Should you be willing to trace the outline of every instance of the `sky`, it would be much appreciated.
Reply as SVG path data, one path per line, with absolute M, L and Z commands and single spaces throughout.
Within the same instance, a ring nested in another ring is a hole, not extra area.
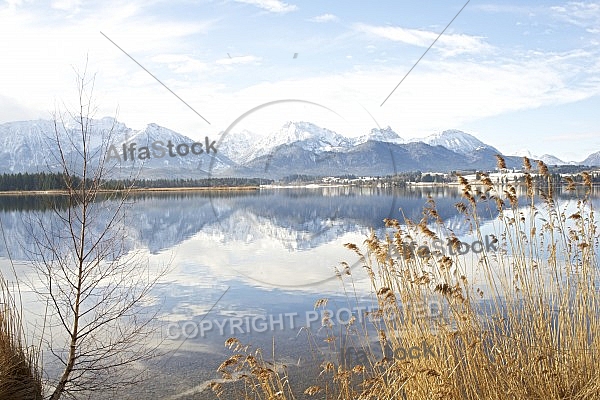
M 88 1 L 67 0 L 45 1 L 9 0 L 0 3 L 0 123 L 51 117 L 54 112 L 74 108 L 77 101 L 76 74 L 84 72 L 92 80 L 95 117 L 113 116 L 135 130 L 153 122 L 195 139 L 229 130 L 248 130 L 259 136 L 276 130 L 287 121 L 308 121 L 351 137 L 366 134 L 370 129 L 390 127 L 404 139 L 419 138 L 448 129 L 461 129 L 508 155 L 527 150 L 534 155 L 552 154 L 566 161 L 580 161 L 600 148 L 600 1 L 515 1 L 445 0 L 365 1 L 251 0 Z

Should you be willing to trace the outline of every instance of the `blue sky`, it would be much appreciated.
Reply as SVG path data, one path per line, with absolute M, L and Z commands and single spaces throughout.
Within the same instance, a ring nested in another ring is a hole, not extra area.
M 74 68 L 82 70 L 87 62 L 88 73 L 95 74 L 96 117 L 112 116 L 138 130 L 152 121 L 194 138 L 218 134 L 248 110 L 274 100 L 295 99 L 306 101 L 261 108 L 239 122 L 233 130 L 248 129 L 260 135 L 278 128 L 287 120 L 307 120 L 349 136 L 358 136 L 377 126 L 391 126 L 403 139 L 422 137 L 444 129 L 461 129 L 508 154 L 527 148 L 534 155 L 553 154 L 565 160 L 580 160 L 600 149 L 600 2 L 522 1 L 471 1 L 382 107 L 383 101 L 463 6 L 466 1 L 386 1 L 370 2 L 349 1 L 255 0 L 90 2 L 71 0 L 43 1 L 10 0 L 0 4 L 0 122 L 48 117 L 57 107 L 72 106 L 75 99 Z M 204 121 L 99 33 L 109 37 L 210 122 Z

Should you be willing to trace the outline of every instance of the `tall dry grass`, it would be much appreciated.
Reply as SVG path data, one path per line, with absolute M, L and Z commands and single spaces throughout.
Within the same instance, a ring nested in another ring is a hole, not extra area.
M 23 328 L 16 302 L 5 279 L 0 274 L 0 400 L 33 400 L 42 399 L 42 379 L 39 367 L 38 351 L 34 348 L 26 346 Z
M 369 276 L 373 301 L 378 307 L 368 318 L 352 321 L 341 332 L 325 319 L 323 323 L 328 332 L 325 345 L 335 352 L 345 351 L 349 342 L 364 352 L 362 359 L 328 360 L 321 365 L 321 372 L 303 394 L 291 393 L 287 375 L 271 369 L 265 363 L 256 365 L 252 354 L 238 352 L 222 365 L 221 371 L 232 380 L 230 369 L 246 364 L 250 366 L 243 375 L 246 391 L 238 398 L 291 399 L 310 395 L 322 399 L 600 399 L 600 309 L 598 249 L 599 240 L 594 210 L 590 197 L 592 186 L 590 175 L 583 173 L 581 185 L 567 177 L 565 191 L 578 191 L 579 195 L 568 207 L 555 200 L 556 189 L 543 162 L 538 165 L 538 184 L 534 184 L 530 161 L 524 158 L 526 172 L 524 185 L 495 186 L 485 173 L 477 183 L 460 178 L 463 200 L 455 205 L 464 223 L 469 224 L 473 240 L 493 241 L 493 246 L 476 253 L 459 254 L 461 242 L 440 217 L 432 197 L 427 201 L 421 221 L 386 220 L 389 234 L 380 239 L 373 233 L 366 239 L 364 248 L 348 243 L 348 248 L 356 253 Z M 349 300 L 358 299 L 350 268 L 344 262 L 339 274 Z M 422 348 L 420 357 L 405 357 L 405 349 Z M 494 217 L 492 227 L 482 226 L 481 213 Z M 448 243 L 452 252 L 435 250 L 437 240 Z M 427 307 L 432 304 L 441 305 L 433 312 Z M 417 242 L 415 252 L 406 243 Z M 315 307 L 322 307 L 326 300 L 319 300 Z M 504 160 L 498 158 L 498 167 L 503 168 Z

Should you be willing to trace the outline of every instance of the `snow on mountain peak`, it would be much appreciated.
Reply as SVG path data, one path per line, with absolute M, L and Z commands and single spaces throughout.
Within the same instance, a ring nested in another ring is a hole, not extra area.
M 217 145 L 216 163 L 211 171 L 235 171 L 235 167 L 254 169 L 252 162 L 259 157 L 278 154 L 278 147 L 284 146 L 281 160 L 291 155 L 300 159 L 309 157 L 325 152 L 337 152 L 343 160 L 346 152 L 369 150 L 372 146 L 357 146 L 368 141 L 388 142 L 410 153 L 412 146 L 406 146 L 411 142 L 421 142 L 434 146 L 442 146 L 456 153 L 448 155 L 458 166 L 467 163 L 479 163 L 482 157 L 493 158 L 493 154 L 500 152 L 467 133 L 457 130 L 448 130 L 436 133 L 425 138 L 404 141 L 389 127 L 372 129 L 360 138 L 349 138 L 306 121 L 291 121 L 265 136 L 249 131 L 222 133 Z M 76 121 L 60 126 L 58 132 L 54 132 L 55 127 L 52 119 L 31 121 L 17 121 L 0 124 L 0 142 L 4 150 L 0 155 L 0 167 L 7 172 L 19 172 L 47 170 L 61 170 L 56 155 L 55 133 L 62 144 L 77 144 L 81 137 L 80 127 Z M 117 152 L 121 152 L 121 143 L 137 142 L 138 148 L 159 140 L 166 144 L 169 140 L 174 144 L 189 143 L 192 139 L 152 122 L 141 130 L 132 130 L 110 116 L 89 121 L 91 147 L 102 144 L 110 132 L 109 144 L 116 146 Z M 172 166 L 183 173 L 207 173 L 211 167 L 205 163 L 206 158 L 182 157 L 170 157 L 153 158 L 144 163 L 144 169 L 149 176 L 159 177 L 170 176 Z M 551 155 L 536 156 L 527 150 L 520 150 L 518 155 L 525 155 L 532 159 L 542 159 L 547 165 L 578 164 L 574 162 L 566 163 Z M 437 154 L 448 154 L 438 149 L 426 149 L 430 157 L 428 163 L 438 165 L 440 170 L 448 167 L 449 163 L 437 162 Z M 591 165 L 600 165 L 600 151 L 590 156 L 584 163 Z M 372 165 L 371 159 L 367 157 L 360 161 L 366 164 Z M 408 165 L 402 168 L 413 168 Z M 421 149 L 426 146 L 416 146 Z
M 546 165 L 560 165 L 575 164 L 572 162 L 567 162 L 563 161 L 557 157 L 549 154 L 545 154 L 538 158 L 543 161 Z
M 277 142 L 282 142 L 281 144 L 304 140 L 313 138 L 317 136 L 330 136 L 327 134 L 333 134 L 333 132 L 323 128 L 321 128 L 311 123 L 305 122 L 287 122 L 282 128 L 269 136 Z
M 370 130 L 370 132 L 353 140 L 355 145 L 365 143 L 370 140 L 372 141 L 376 141 L 392 143 L 404 143 L 404 139 L 402 139 L 389 125 L 385 128 L 374 128 Z
M 271 133 L 264 137 L 259 136 L 247 131 L 231 133 L 224 137 L 220 145 L 225 155 L 237 162 L 244 162 L 270 153 L 279 146 L 285 145 L 296 144 L 304 149 L 318 153 L 326 151 L 337 151 L 346 149 L 352 146 L 352 141 L 345 137 L 329 129 L 320 127 L 312 123 L 303 121 L 288 121 L 281 128 Z
M 531 159 L 537 159 L 537 156 L 533 155 L 530 150 L 524 148 L 516 151 L 511 154 L 512 156 L 523 157 L 527 157 Z
M 422 142 L 434 146 L 440 145 L 452 151 L 462 154 L 470 154 L 474 151 L 488 148 L 497 151 L 497 150 L 488 145 L 487 145 L 472 135 L 455 129 L 438 132 L 424 138 L 415 139 L 409 140 L 412 142 Z
M 576 164 L 572 162 L 565 162 L 555 156 L 549 154 L 545 154 L 541 156 L 534 155 L 527 149 L 521 149 L 511 154 L 512 155 L 520 157 L 526 157 L 533 160 L 539 160 L 543 161 L 547 165 L 561 165 Z

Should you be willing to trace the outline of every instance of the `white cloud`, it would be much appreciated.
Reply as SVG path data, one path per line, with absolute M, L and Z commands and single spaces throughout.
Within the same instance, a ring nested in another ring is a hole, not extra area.
M 551 11 L 554 17 L 561 19 L 577 26 L 594 30 L 597 29 L 600 24 L 600 3 L 596 2 L 568 2 L 562 6 L 555 6 L 550 8 Z
M 51 7 L 58 10 L 67 11 L 73 13 L 77 13 L 80 9 L 81 1 L 79 0 L 56 0 L 51 3 Z
M 192 137 L 215 133 L 225 128 L 239 115 L 263 102 L 285 98 L 298 98 L 322 103 L 343 114 L 357 136 L 376 125 L 365 109 L 383 126 L 391 125 L 402 137 L 424 136 L 434 130 L 463 126 L 471 121 L 484 121 L 488 117 L 550 105 L 566 104 L 600 94 L 598 49 L 591 46 L 579 51 L 555 53 L 536 46 L 537 52 L 490 46 L 483 37 L 452 33 L 444 34 L 433 47 L 442 57 L 429 53 L 383 106 L 378 106 L 410 68 L 415 60 L 397 57 L 397 44 L 404 43 L 424 49 L 434 41 L 439 32 L 395 27 L 360 25 L 332 40 L 325 34 L 317 36 L 330 47 L 311 46 L 323 53 L 344 60 L 343 64 L 314 72 L 308 56 L 299 60 L 281 62 L 270 54 L 268 47 L 282 38 L 271 36 L 258 38 L 265 47 L 248 48 L 208 34 L 216 27 L 216 20 L 180 21 L 175 16 L 151 15 L 137 2 L 118 8 L 81 8 L 76 18 L 65 18 L 65 12 L 50 9 L 0 7 L 0 38 L 0 52 L 3 56 L 0 66 L 0 121 L 40 117 L 47 118 L 54 105 L 72 97 L 74 91 L 72 65 L 81 67 L 89 54 L 89 71 L 98 73 L 96 85 L 100 116 L 113 114 L 119 106 L 119 119 L 134 128 L 141 128 L 152 121 Z M 210 127 L 101 35 L 100 29 L 211 122 Z M 569 3 L 555 13 L 581 19 L 580 11 L 590 7 Z M 247 55 L 219 58 L 226 50 Z M 293 50 L 310 56 L 313 48 Z M 442 58 L 453 54 L 467 54 L 470 60 L 461 57 Z M 292 15 L 306 24 L 308 16 Z M 276 1 L 283 7 L 296 7 Z M 304 119 L 310 119 L 314 114 L 307 113 Z M 245 29 L 241 21 L 238 33 Z
M 286 3 L 279 0 L 235 0 L 236 2 L 253 5 L 270 12 L 277 13 L 285 13 L 297 10 L 297 6 Z
M 600 131 L 596 132 L 590 133 L 571 133 L 567 134 L 547 136 L 547 141 L 560 142 L 571 142 L 575 140 L 582 140 L 595 139 L 600 138 Z
M 155 56 L 151 58 L 151 61 L 157 63 L 165 65 L 172 71 L 176 73 L 186 74 L 187 73 L 215 72 L 216 67 L 239 65 L 252 64 L 259 65 L 262 58 L 250 55 L 230 57 L 218 59 L 214 61 L 202 61 L 186 55 L 180 54 L 170 54 L 168 53 Z
M 157 55 L 159 56 L 152 57 L 152 61 L 160 63 L 166 64 L 168 68 L 176 73 L 188 73 L 197 72 L 197 73 L 206 71 L 210 69 L 209 65 L 206 63 L 186 55 L 170 54 Z
M 322 22 L 327 22 L 338 21 L 339 19 L 337 16 L 332 14 L 327 13 L 317 16 L 316 16 L 310 19 L 310 21 L 315 22 L 324 23 Z
M 514 5 L 504 4 L 488 4 L 476 4 L 471 7 L 478 9 L 485 12 L 494 13 L 506 13 L 517 14 L 532 15 L 536 10 L 536 8 L 531 6 Z
M 23 5 L 24 1 L 22 0 L 5 0 L 6 4 L 7 4 L 9 9 L 14 9 Z
M 406 72 L 406 66 L 382 67 L 372 67 L 364 70 L 302 79 L 256 84 L 234 94 L 221 96 L 216 108 L 229 107 L 229 120 L 262 103 L 283 98 L 304 99 L 320 103 L 342 114 L 347 123 L 343 124 L 338 120 L 324 121 L 325 126 L 349 135 L 363 134 L 377 124 L 394 128 L 401 136 L 422 137 L 436 130 L 463 126 L 467 123 L 512 112 L 535 109 L 543 106 L 573 103 L 600 94 L 600 83 L 591 77 L 574 85 L 572 79 L 578 72 L 571 67 L 591 55 L 582 53 L 554 54 L 530 54 L 527 60 L 504 60 L 492 63 L 450 60 L 438 62 L 424 60 L 390 98 L 383 107 L 378 106 Z M 266 119 L 259 122 L 265 125 L 263 130 L 270 129 L 283 122 Z M 312 120 L 312 115 L 307 114 L 303 119 Z M 284 119 L 288 116 L 281 113 L 280 118 Z M 343 130 L 352 127 L 350 132 Z M 377 122 L 370 117 L 370 112 Z
M 247 56 L 239 56 L 227 58 L 223 58 L 216 61 L 216 64 L 221 65 L 228 65 L 245 64 L 249 64 L 251 63 L 255 64 L 259 64 L 261 59 L 260 57 L 252 56 L 253 55 L 249 55 Z
M 168 85 L 174 84 L 173 90 L 179 92 L 182 86 L 190 86 L 186 79 L 202 80 L 206 74 L 192 74 L 191 78 L 181 73 L 202 71 L 204 67 L 201 61 L 190 58 L 175 59 L 162 70 L 150 60 L 157 54 L 190 54 L 189 48 L 192 36 L 207 32 L 214 25 L 214 21 L 203 21 L 185 22 L 145 15 L 137 4 L 130 3 L 121 8 L 116 4 L 114 8 L 82 9 L 76 18 L 66 18 L 63 12 L 52 12 L 50 8 L 14 9 L 0 6 L 0 36 L 8 40 L 0 40 L 0 52 L 3 56 L 0 65 L 0 84 L 2 95 L 20 105 L 12 116 L 8 114 L 9 108 L 3 103 L 4 112 L 0 113 L 0 122 L 28 118 L 48 118 L 49 113 L 66 101 L 73 100 L 74 86 L 74 68 L 82 71 L 88 58 L 88 77 L 97 72 L 96 93 L 100 107 L 99 115 L 114 115 L 116 107 L 123 105 L 124 121 L 142 127 L 154 118 L 143 109 L 149 103 L 163 100 L 167 103 L 175 103 L 178 99 L 168 99 L 169 93 L 150 76 L 101 35 L 100 30 Z M 217 85 L 207 84 L 205 92 L 208 96 Z
M 390 40 L 420 47 L 427 48 L 435 41 L 439 34 L 435 32 L 391 26 L 375 26 L 363 24 L 356 24 L 355 29 L 361 32 L 373 35 Z M 492 47 L 485 42 L 483 37 L 474 36 L 462 34 L 455 34 L 445 33 L 438 39 L 433 48 L 440 50 L 444 56 L 451 56 L 466 53 L 479 53 L 489 51 Z
M 47 118 L 50 114 L 41 110 L 35 110 L 21 104 L 15 99 L 4 96 L 0 94 L 0 121 L 13 121 L 35 119 L 42 117 Z

